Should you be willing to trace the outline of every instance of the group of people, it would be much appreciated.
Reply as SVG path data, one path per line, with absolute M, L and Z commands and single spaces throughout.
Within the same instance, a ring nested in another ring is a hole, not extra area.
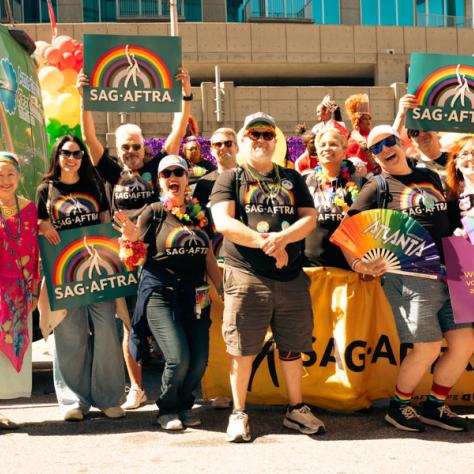
M 251 440 L 246 399 L 253 361 L 260 351 L 269 326 L 274 334 L 288 397 L 283 426 L 307 434 L 325 433 L 326 427 L 303 401 L 301 352 L 312 352 L 313 310 L 305 266 L 333 267 L 358 273 L 363 281 L 383 276 L 384 290 L 391 305 L 400 341 L 413 343 L 413 348 L 403 360 L 385 420 L 401 430 L 423 431 L 427 424 L 454 431 L 466 431 L 468 424 L 444 403 L 466 366 L 474 350 L 473 324 L 455 324 L 446 281 L 390 274 L 381 259 L 369 263 L 344 252 L 329 239 L 345 217 L 380 206 L 409 213 L 430 232 L 442 258 L 441 238 L 454 234 L 464 235 L 460 220 L 474 209 L 474 135 L 457 136 L 447 153 L 442 151 L 436 133 L 408 130 L 408 137 L 418 144 L 418 159 L 407 159 L 401 137 L 406 111 L 417 104 L 413 96 L 403 97 L 395 124 L 372 127 L 366 97 L 353 98 L 346 103 L 355 129 L 349 134 L 329 97 L 318 106 L 319 124 L 304 138 L 308 152 L 295 170 L 277 165 L 273 161 L 277 140 L 277 127 L 274 118 L 260 111 L 246 117 L 239 137 L 231 128 L 220 128 L 212 134 L 210 144 L 216 167 L 200 157 L 198 139 L 189 139 L 179 156 L 180 144 L 185 133 L 193 98 L 188 71 L 182 67 L 176 78 L 183 83 L 182 109 L 161 152 L 147 159 L 142 129 L 130 123 L 116 129 L 116 157 L 112 156 L 96 136 L 92 113 L 81 108 L 82 140 L 70 134 L 60 138 L 52 149 L 50 168 L 37 189 L 36 205 L 16 195 L 21 172 L 19 162 L 13 153 L 0 153 L 1 256 L 0 261 L 0 398 L 27 396 L 31 390 L 31 355 L 29 363 L 31 313 L 45 287 L 39 283 L 37 234 L 41 234 L 53 245 L 59 244 L 63 230 L 111 221 L 120 234 L 121 257 L 141 268 L 137 295 L 121 301 L 106 301 L 71 309 L 55 323 L 54 384 L 62 417 L 67 421 L 81 421 L 93 406 L 110 418 L 119 418 L 146 402 L 141 364 L 152 337 L 163 354 L 164 364 L 158 401 L 158 423 L 164 430 L 179 430 L 202 423 L 192 406 L 206 367 L 209 351 L 210 304 L 209 291 L 211 282 L 224 302 L 222 333 L 231 360 L 230 377 L 233 404 L 225 439 L 235 442 Z M 415 388 L 434 362 L 432 390 L 418 413 L 410 403 Z M 124 320 L 121 348 L 116 325 L 116 314 Z M 12 421 L 0 415 L 1 428 L 15 427 Z M 79 92 L 89 80 L 82 72 L 78 77 Z M 224 255 L 223 276 L 218 266 L 215 254 Z M 126 400 L 124 361 L 130 384 Z M 444 337 L 449 348 L 441 354 L 441 342 Z M 245 161 L 237 165 L 237 152 Z M 410 202 L 403 198 L 413 189 Z

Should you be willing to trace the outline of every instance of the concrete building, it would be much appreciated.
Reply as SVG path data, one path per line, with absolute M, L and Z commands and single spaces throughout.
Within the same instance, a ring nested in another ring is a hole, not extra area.
M 284 132 L 291 134 L 298 122 L 314 123 L 316 106 L 326 93 L 330 93 L 341 105 L 348 95 L 358 92 L 368 92 L 375 123 L 392 121 L 399 96 L 404 93 L 411 52 L 421 52 L 472 55 L 474 51 L 473 0 L 178 0 L 179 32 L 183 43 L 183 63 L 189 68 L 193 81 L 195 100 L 192 110 L 204 135 L 223 124 L 238 128 L 246 114 L 262 109 L 274 116 Z M 60 34 L 68 34 L 81 41 L 85 33 L 99 33 L 141 35 L 168 35 L 170 29 L 168 0 L 53 0 Z M 52 40 L 45 0 L 12 0 L 15 17 L 34 39 Z M 130 115 L 127 120 L 140 123 L 147 135 L 162 135 L 169 130 L 170 117 L 165 114 L 142 113 Z M 215 111 L 214 68 L 220 66 L 223 93 L 223 123 L 217 123 Z M 96 116 L 99 133 L 105 133 L 119 123 L 118 115 L 101 113 Z

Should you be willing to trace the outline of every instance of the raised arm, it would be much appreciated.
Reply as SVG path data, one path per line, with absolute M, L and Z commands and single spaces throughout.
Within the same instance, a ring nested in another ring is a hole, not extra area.
M 80 120 L 84 143 L 88 146 L 90 155 L 94 165 L 96 167 L 104 152 L 104 148 L 96 136 L 95 125 L 92 112 L 84 109 L 83 92 L 83 87 L 89 85 L 89 80 L 82 70 L 78 74 L 76 85 L 80 96 Z
M 400 134 L 401 134 L 405 125 L 405 120 L 408 110 L 417 107 L 418 104 L 415 96 L 411 94 L 406 94 L 400 99 L 399 104 L 399 108 L 397 114 L 393 123 L 393 128 Z
M 182 138 L 184 137 L 191 109 L 191 100 L 182 100 L 182 112 L 175 114 L 171 133 L 169 135 L 164 145 L 164 150 L 169 154 L 178 154 Z M 186 68 L 180 66 L 180 72 L 175 76 L 177 80 L 181 80 L 182 84 L 183 97 L 191 97 L 191 83 L 189 73 Z

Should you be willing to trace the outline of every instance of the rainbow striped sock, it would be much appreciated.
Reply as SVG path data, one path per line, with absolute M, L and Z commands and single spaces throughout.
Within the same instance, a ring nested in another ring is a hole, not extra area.
M 395 392 L 393 398 L 395 401 L 399 403 L 406 404 L 410 403 L 413 393 L 413 392 L 410 393 L 401 391 L 398 387 L 397 385 L 395 388 Z

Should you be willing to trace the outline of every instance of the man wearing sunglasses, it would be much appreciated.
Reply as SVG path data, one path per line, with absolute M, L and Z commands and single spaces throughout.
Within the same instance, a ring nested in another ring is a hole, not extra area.
M 277 166 L 272 160 L 276 144 L 276 125 L 272 116 L 259 112 L 246 117 L 239 146 L 247 161 L 242 167 L 224 171 L 216 181 L 211 195 L 212 213 L 216 229 L 224 235 L 225 268 L 223 334 L 228 353 L 232 356 L 230 376 L 234 408 L 229 420 L 226 439 L 234 442 L 249 441 L 251 437 L 245 407 L 247 391 L 254 359 L 261 350 L 267 329 L 271 326 L 279 351 L 280 363 L 287 388 L 289 406 L 283 421 L 284 426 L 308 434 L 325 432 L 324 424 L 313 415 L 309 407 L 303 404 L 301 384 L 302 370 L 301 352 L 311 352 L 313 321 L 308 278 L 302 270 L 303 258 L 303 240 L 316 226 L 316 214 L 312 198 L 302 177 L 296 171 Z
M 237 165 L 236 158 L 238 150 L 237 137 L 236 132 L 230 128 L 218 128 L 213 134 L 210 139 L 211 154 L 215 158 L 217 165 L 217 169 L 200 178 L 197 182 L 193 195 L 203 207 L 208 205 L 210 196 L 214 185 L 217 179 L 222 172 L 226 170 L 235 168 Z
M 129 123 L 119 126 L 115 133 L 117 158 L 110 156 L 108 151 L 97 138 L 94 120 L 92 112 L 84 109 L 83 98 L 83 87 L 89 84 L 89 78 L 81 71 L 78 75 L 76 84 L 81 98 L 81 124 L 84 140 L 88 147 L 94 165 L 106 184 L 111 203 L 111 208 L 114 212 L 121 210 L 125 211 L 130 219 L 135 219 L 140 215 L 147 205 L 158 200 L 159 196 L 158 183 L 158 164 L 165 155 L 178 155 L 181 140 L 185 133 L 190 113 L 191 103 L 193 98 L 189 73 L 184 67 L 180 67 L 176 79 L 182 81 L 182 112 L 177 114 L 170 133 L 162 150 L 149 160 L 145 162 L 145 150 L 143 133 L 139 126 Z M 128 348 L 129 332 L 124 324 L 123 352 L 131 383 L 131 387 L 124 405 L 124 409 L 136 409 L 147 400 L 142 387 L 141 367 L 133 360 Z M 132 317 L 135 305 L 135 297 L 126 297 L 128 315 Z
M 216 167 L 209 161 L 203 158 L 201 147 L 198 141 L 197 137 L 192 136 L 187 138 L 187 142 L 183 145 L 183 158 L 187 161 L 189 168 L 189 183 L 192 189 L 193 189 L 199 179 L 207 174 L 216 170 Z
M 472 352 L 472 324 L 456 324 L 454 318 L 446 283 L 441 280 L 430 280 L 416 276 L 410 276 L 387 273 L 384 277 L 384 290 L 391 305 L 399 337 L 401 343 L 410 343 L 414 346 L 401 363 L 394 394 L 385 417 L 386 421 L 398 429 L 415 432 L 424 431 L 426 424 L 453 431 L 465 431 L 466 422 L 451 411 L 445 402 L 451 388 L 465 369 L 467 362 L 463 352 L 467 347 L 469 359 Z M 399 135 L 390 125 L 381 125 L 374 128 L 368 136 L 368 146 L 382 170 L 382 176 L 388 189 L 384 192 L 387 208 L 404 212 L 413 218 L 429 232 L 443 261 L 441 238 L 451 236 L 448 212 L 441 182 L 437 174 L 429 170 L 410 167 L 400 143 Z M 380 200 L 376 195 L 382 191 L 376 177 L 371 179 L 362 189 L 356 201 L 348 211 L 349 215 L 378 207 Z M 421 407 L 420 416 L 410 404 L 414 391 L 434 362 L 433 382 L 430 394 Z M 346 258 L 354 271 L 368 275 L 379 276 L 386 272 L 382 261 L 367 263 L 346 253 Z M 443 336 L 449 345 L 438 362 Z

